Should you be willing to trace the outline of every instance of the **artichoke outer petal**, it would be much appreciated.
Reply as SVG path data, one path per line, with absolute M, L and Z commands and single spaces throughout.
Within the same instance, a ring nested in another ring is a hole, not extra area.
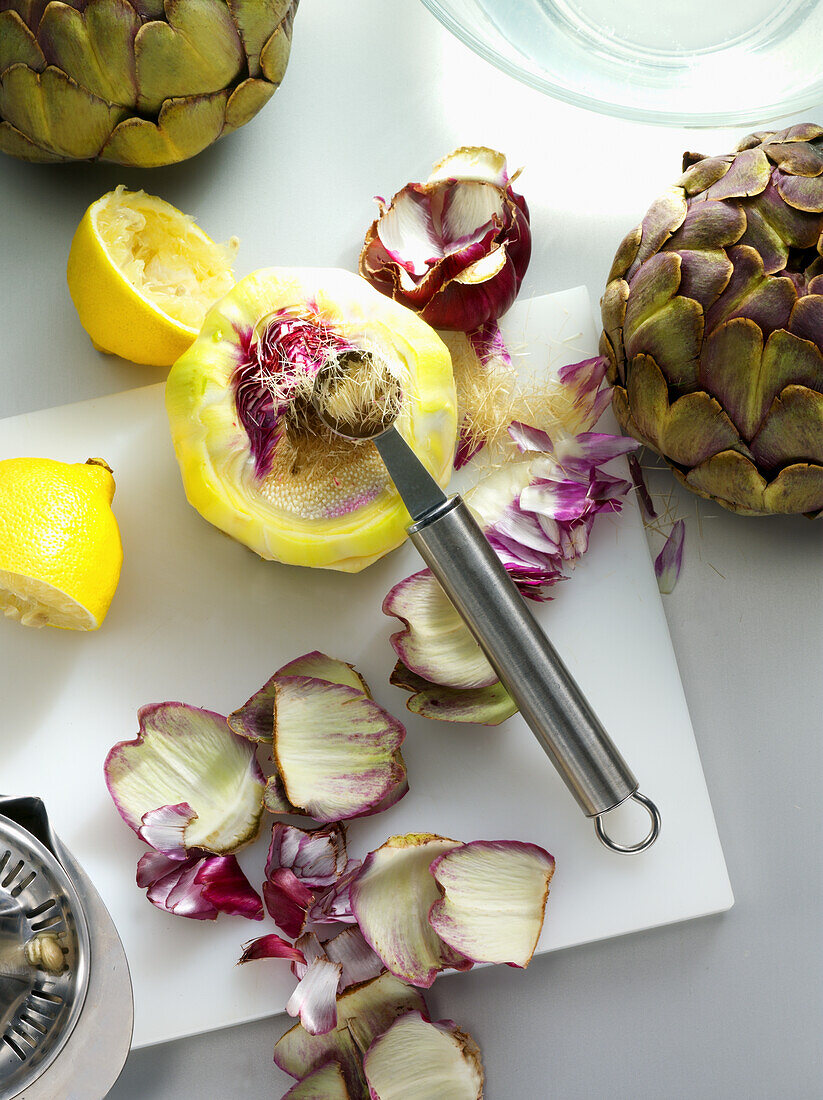
M 238 85 L 231 93 L 226 104 L 224 132 L 228 133 L 241 127 L 251 120 L 268 101 L 276 90 L 276 85 L 266 80 L 250 77 Z
M 0 117 L 9 122 L 34 143 L 63 156 L 75 159 L 89 159 L 97 156 L 115 126 L 125 114 L 123 108 L 107 103 L 85 90 L 59 69 L 49 65 L 42 73 L 37 73 L 23 65 L 14 65 L 0 77 Z
M 290 11 L 298 5 L 291 0 L 226 0 L 248 59 L 249 76 L 258 78 L 261 74 L 260 57 L 262 49 Z
M 762 193 L 768 184 L 771 173 L 771 167 L 764 151 L 759 148 L 744 151 L 735 157 L 726 173 L 706 190 L 706 197 L 710 200 L 718 200 L 750 197 Z
M 662 245 L 660 250 L 671 251 L 724 247 L 734 244 L 744 233 L 746 226 L 746 217 L 739 205 L 733 202 L 716 201 L 716 202 L 695 202 L 691 204 L 682 223 Z
M 91 0 L 82 12 L 66 3 L 51 2 L 46 9 L 38 33 L 38 37 L 49 64 L 57 67 L 93 95 L 109 103 L 131 108 L 137 103 L 137 87 L 134 42 L 142 23 L 128 0 Z
M 780 514 L 803 513 L 813 517 L 823 511 L 823 466 L 803 463 L 784 468 L 767 487 L 764 493 L 765 510 L 769 513 Z
M 675 297 L 639 326 L 625 342 L 625 352 L 628 359 L 642 353 L 652 356 L 669 384 L 683 392 L 693 388 L 697 381 L 698 363 L 704 328 L 704 315 L 700 304 L 689 298 Z
M 782 176 L 778 177 L 777 188 L 781 196 L 788 205 L 796 210 L 816 214 L 823 211 L 823 176 L 812 177 L 799 175 L 793 176 Z
M 40 146 L 32 141 L 9 123 L 5 121 L 0 121 L 0 151 L 10 154 L 20 159 L 36 163 L 59 163 L 69 159 Z
M 292 18 L 286 18 L 265 43 L 260 54 L 260 68 L 263 76 L 278 87 L 284 77 L 290 54 L 292 35 Z
M 166 0 L 165 7 L 168 22 L 152 21 L 142 26 L 135 39 L 135 49 L 140 109 L 152 112 L 159 110 L 164 101 L 174 98 L 206 95 L 227 88 L 243 69 L 246 59 L 237 29 L 223 0 Z
M 733 264 L 722 249 L 706 249 L 704 250 L 684 250 L 674 253 L 681 258 L 680 277 L 680 293 L 685 297 L 691 298 L 698 302 L 705 312 L 714 304 L 729 284 L 733 271 Z
M 114 129 L 100 153 L 101 159 L 128 166 L 155 167 L 178 162 L 194 155 L 212 144 L 223 132 L 228 94 L 223 91 L 212 95 L 167 100 L 163 105 L 156 124 L 148 120 L 132 117 L 121 122 Z
M 14 64 L 23 64 L 34 71 L 41 72 L 46 66 L 46 59 L 33 33 L 15 10 L 9 9 L 0 12 L 0 75 Z
M 607 285 L 615 279 L 622 279 L 634 261 L 640 246 L 642 234 L 642 226 L 638 225 L 626 235 L 619 246 L 607 279 Z
M 792 176 L 819 176 L 823 171 L 823 154 L 813 146 L 807 143 L 790 143 L 770 142 L 764 146 L 764 151 L 771 161 L 785 173 Z
M 667 304 L 677 294 L 681 281 L 681 256 L 675 252 L 660 252 L 648 260 L 634 276 L 629 285 L 629 296 L 623 320 L 624 338 L 627 344 L 639 327 Z
M 818 288 L 813 280 L 809 287 L 810 293 L 799 298 L 793 307 L 788 326 L 789 331 L 796 335 L 815 344 L 819 348 L 823 349 L 823 284 Z
M 677 182 L 678 186 L 682 187 L 689 196 L 700 193 L 719 181 L 729 170 L 731 163 L 731 157 L 702 157 L 684 168 L 683 173 Z
M 688 210 L 683 189 L 679 187 L 672 187 L 662 194 L 652 205 L 641 223 L 641 242 L 637 253 L 627 272 L 627 276 L 631 277 L 643 262 L 656 253 L 683 223 Z
M 632 360 L 629 372 L 628 403 L 621 410 L 621 402 L 617 399 L 615 406 L 618 416 L 630 414 L 633 423 L 645 441 L 649 442 L 657 451 L 674 462 L 684 466 L 696 465 L 722 450 L 741 447 L 739 434 L 719 403 L 707 393 L 686 394 L 670 405 L 666 380 L 652 357 L 641 355 Z
M 735 451 L 729 450 L 715 455 L 695 467 L 682 477 L 686 485 L 703 496 L 717 501 L 732 510 L 751 515 L 766 514 L 764 495 L 766 482 L 751 460 Z
M 823 466 L 823 393 L 800 385 L 788 385 L 774 400 L 764 422 L 751 444 L 751 450 L 758 464 L 767 469 L 774 469 L 796 463 L 810 462 Z
M 773 274 L 784 269 L 788 260 L 789 250 L 779 233 L 762 215 L 756 207 L 750 205 L 746 211 L 746 231 L 738 242 L 739 247 L 748 246 L 760 255 L 765 274 Z

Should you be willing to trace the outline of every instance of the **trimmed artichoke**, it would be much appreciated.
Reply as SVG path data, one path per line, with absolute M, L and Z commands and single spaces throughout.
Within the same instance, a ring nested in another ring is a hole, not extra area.
M 732 154 L 711 158 L 686 153 L 682 177 L 652 205 L 640 226 L 627 235 L 617 251 L 602 302 L 603 333 L 601 349 L 610 361 L 609 379 L 614 385 L 614 408 L 622 428 L 664 457 L 683 485 L 741 514 L 805 513 L 816 516 L 823 508 L 823 127 L 805 123 L 780 132 L 759 132 L 746 137 Z
M 290 53 L 293 18 L 300 0 L 43 0 L 0 0 L 0 150 L 29 161 L 48 162 L 98 158 L 128 166 L 153 167 L 185 160 L 251 119 L 273 94 L 283 78 Z
M 246 276 L 208 312 L 199 336 L 173 366 L 166 385 L 166 404 L 174 445 L 189 502 L 210 522 L 266 559 L 356 573 L 404 542 L 409 516 L 372 442 L 351 442 L 335 435 L 321 423 L 311 401 L 318 373 L 337 366 L 352 383 L 348 393 L 363 416 L 384 398 L 374 381 L 388 375 L 395 384 L 386 392 L 401 395 L 396 428 L 442 487 L 449 483 L 456 436 L 456 399 L 450 354 L 435 332 L 412 311 L 383 296 L 360 277 L 342 270 L 270 268 Z

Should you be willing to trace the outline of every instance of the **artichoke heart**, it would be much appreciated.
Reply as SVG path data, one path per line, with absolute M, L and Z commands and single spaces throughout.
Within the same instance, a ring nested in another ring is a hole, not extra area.
M 450 353 L 435 332 L 413 312 L 383 296 L 360 277 L 343 270 L 269 268 L 248 275 L 208 311 L 199 337 L 173 366 L 166 386 L 166 404 L 174 444 L 188 500 L 207 520 L 266 559 L 356 573 L 403 543 L 409 518 L 372 442 L 341 439 L 323 425 L 310 400 L 318 371 L 333 366 L 352 373 L 354 391 L 363 395 L 362 417 L 372 416 L 381 391 L 374 378 L 392 378 L 391 401 L 400 400 L 396 426 L 435 479 L 445 487 L 451 474 L 457 429 L 456 400 Z

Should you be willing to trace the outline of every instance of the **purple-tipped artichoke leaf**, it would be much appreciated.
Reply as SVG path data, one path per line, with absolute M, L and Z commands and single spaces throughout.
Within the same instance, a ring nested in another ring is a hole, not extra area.
M 281 677 L 277 681 L 276 723 L 274 741 L 274 754 L 287 798 L 319 821 L 331 822 L 370 814 L 399 794 L 406 785 L 405 765 L 399 749 L 406 735 L 403 726 L 362 692 L 349 687 L 302 676 Z
M 318 957 L 313 960 L 286 1005 L 286 1010 L 289 1015 L 299 1017 L 302 1025 L 309 1034 L 316 1035 L 325 1034 L 333 1030 L 337 1023 L 336 996 L 342 968 L 340 964 Z
M 255 757 L 254 746 L 232 732 L 223 716 L 180 703 L 164 703 L 140 709 L 138 738 L 115 745 L 107 756 L 104 767 L 107 786 L 120 814 L 135 832 L 146 828 L 144 818 L 159 808 L 187 806 L 193 815 L 184 828 L 182 840 L 186 850 L 201 849 L 217 854 L 229 854 L 254 839 L 260 826 L 264 781 Z
M 323 948 L 329 960 L 340 964 L 342 968 L 340 983 L 340 992 L 353 985 L 362 983 L 376 977 L 384 971 L 385 967 L 382 961 L 371 948 L 357 926 L 345 929 L 323 943 Z
M 190 856 L 184 860 L 173 859 L 160 852 L 152 851 L 143 856 L 138 863 L 137 885 L 147 890 L 147 898 L 156 907 L 172 914 L 202 920 L 213 920 L 221 913 L 243 916 L 257 921 L 263 918 L 262 902 L 241 870 L 235 856 Z
M 292 962 L 306 962 L 303 953 L 295 946 L 276 934 L 271 933 L 244 944 L 243 952 L 238 962 L 242 964 L 255 960 L 273 958 L 286 960 Z
M 467 969 L 472 965 L 460 953 L 447 946 L 434 931 L 428 920 L 429 909 L 441 896 L 441 891 L 428 868 L 436 857 L 460 845 L 456 842 L 428 833 L 392 837 L 380 848 L 368 855 L 350 890 L 352 910 L 365 939 L 391 973 L 417 986 L 429 987 L 439 972 L 445 968 Z
M 313 651 L 290 662 L 279 669 L 276 675 L 280 677 L 289 676 L 304 676 L 311 677 L 331 683 L 343 685 L 362 692 L 371 699 L 371 692 L 362 676 L 358 673 L 353 665 L 338 659 L 330 657 L 319 651 Z
M 291 1088 L 283 1095 L 282 1100 L 353 1100 L 348 1090 L 342 1068 L 338 1062 L 329 1062 L 328 1064 L 310 1074 Z
M 392 646 L 404 665 L 427 680 L 455 687 L 476 687 L 495 682 L 496 675 L 460 617 L 429 570 L 424 570 L 403 580 L 393 587 L 384 600 L 383 611 L 400 619 L 406 628 L 391 637 Z
M 375 979 L 346 991 L 337 998 L 337 1027 L 325 1035 L 310 1035 L 300 1023 L 291 1028 L 275 1045 L 274 1062 L 285 1072 L 299 1080 L 332 1061 L 340 1065 L 352 1100 L 369 1100 L 369 1094 L 362 1068 L 362 1052 L 351 1036 L 355 1029 L 364 1050 L 400 1016 L 410 1011 L 426 1012 L 426 1006 L 420 991 L 410 987 L 390 974 L 385 973 Z
M 185 840 L 186 829 L 197 817 L 189 803 L 184 802 L 177 804 L 160 807 L 143 815 L 137 834 L 148 845 L 174 859 L 185 859 L 187 851 Z
M 536 845 L 512 841 L 476 841 L 455 848 L 434 860 L 430 872 L 444 895 L 434 901 L 429 912 L 429 922 L 440 937 L 457 951 L 476 962 L 506 963 L 513 966 L 526 967 L 534 954 L 543 924 L 545 909 L 555 862 L 550 854 Z
M 412 712 L 428 718 L 442 721 L 497 726 L 518 712 L 518 707 L 500 682 L 485 687 L 473 689 L 457 689 L 436 685 L 430 685 L 412 695 L 407 702 L 407 708 Z
M 400 1018 L 382 1035 L 373 1042 L 364 1058 L 364 1068 L 372 1100 L 432 1100 L 436 1097 L 451 1100 L 483 1100 L 484 1073 L 479 1049 L 473 1039 L 450 1021 L 429 1022 L 420 1012 L 410 1012 Z
M 674 589 L 679 578 L 682 567 L 685 532 L 685 522 L 681 519 L 674 523 L 660 552 L 655 559 L 654 570 L 657 579 L 659 591 L 663 594 L 670 594 Z

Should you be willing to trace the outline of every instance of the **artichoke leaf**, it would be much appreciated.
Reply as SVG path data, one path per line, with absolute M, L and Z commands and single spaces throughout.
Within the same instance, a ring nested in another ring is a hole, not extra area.
M 0 75 L 14 64 L 22 64 L 35 71 L 40 72 L 46 67 L 46 61 L 42 51 L 31 31 L 16 11 L 10 9 L 0 12 Z
M 227 102 L 224 133 L 238 129 L 253 118 L 272 96 L 276 90 L 276 85 L 266 80 L 254 78 L 248 78 L 237 86 L 232 92 Z
M 623 322 L 624 334 L 627 344 L 639 327 L 667 304 L 677 294 L 681 280 L 681 258 L 676 252 L 660 252 L 645 263 L 629 283 L 629 297 Z
M 750 197 L 762 193 L 770 179 L 771 169 L 767 156 L 762 149 L 757 148 L 741 152 L 734 159 L 729 169 L 720 180 L 710 186 L 705 193 L 708 200 L 720 200 Z
M 166 0 L 165 8 L 168 22 L 154 21 L 144 24 L 136 36 L 135 45 L 140 108 L 147 111 L 156 111 L 170 98 L 196 96 L 219 92 L 233 82 L 245 65 L 245 56 L 240 38 L 224 0 Z
M 289 58 L 291 46 L 291 20 L 287 19 L 281 24 L 264 45 L 260 55 L 260 67 L 265 78 L 278 86 L 283 80 Z
M 789 385 L 775 398 L 762 426 L 752 441 L 751 448 L 756 461 L 767 470 L 796 463 L 809 462 L 823 465 L 823 393 L 800 385 Z
M 687 214 L 688 208 L 683 189 L 679 187 L 672 187 L 662 194 L 652 205 L 641 223 L 641 242 L 636 256 L 627 273 L 628 278 L 632 276 L 642 263 L 659 251 L 664 244 L 682 224 Z
M 683 296 L 696 300 L 706 311 L 710 308 L 726 288 L 733 273 L 733 264 L 722 249 L 708 249 L 704 250 L 683 250 L 676 253 L 681 258 L 680 279 L 680 292 Z
M 210 145 L 220 136 L 224 125 L 227 93 L 223 91 L 212 95 L 170 100 L 163 104 L 156 124 L 141 118 L 128 118 L 115 127 L 100 154 L 102 159 L 129 166 L 153 167 L 178 162 L 194 155 Z
M 2 121 L 0 125 L 0 151 L 7 153 L 23 160 L 38 163 L 51 163 L 64 162 L 65 158 L 44 148 L 33 142 L 8 122 Z
M 736 203 L 716 201 L 718 202 L 696 202 L 691 204 L 682 225 L 671 236 L 661 248 L 665 251 L 676 251 L 686 249 L 713 249 L 730 246 L 739 240 L 746 228 L 746 219 L 742 208 Z
M 114 127 L 124 115 L 123 109 L 105 102 L 89 93 L 57 68 L 48 66 L 41 75 L 21 65 L 15 65 L 0 76 L 0 116 L 34 142 L 58 154 L 77 159 L 87 159 L 97 155 Z
M 292 0 L 227 0 L 227 2 L 248 58 L 249 76 L 257 77 L 261 74 L 260 55 L 264 46 L 279 26 L 292 7 Z
M 627 357 L 632 358 L 643 353 L 653 358 L 669 384 L 683 390 L 691 388 L 697 379 L 699 355 L 704 328 L 703 311 L 699 303 L 689 298 L 678 297 L 673 299 L 640 325 L 625 343 Z
M 814 516 L 823 509 L 823 466 L 810 464 L 796 464 L 783 469 L 766 489 L 764 495 L 765 508 L 770 513 L 794 514 L 800 512 Z
M 137 86 L 134 41 L 142 22 L 127 0 L 91 0 L 82 12 L 67 4 L 53 0 L 46 8 L 38 35 L 49 64 L 56 66 L 92 94 L 110 103 L 126 107 L 133 107 L 137 101 Z

